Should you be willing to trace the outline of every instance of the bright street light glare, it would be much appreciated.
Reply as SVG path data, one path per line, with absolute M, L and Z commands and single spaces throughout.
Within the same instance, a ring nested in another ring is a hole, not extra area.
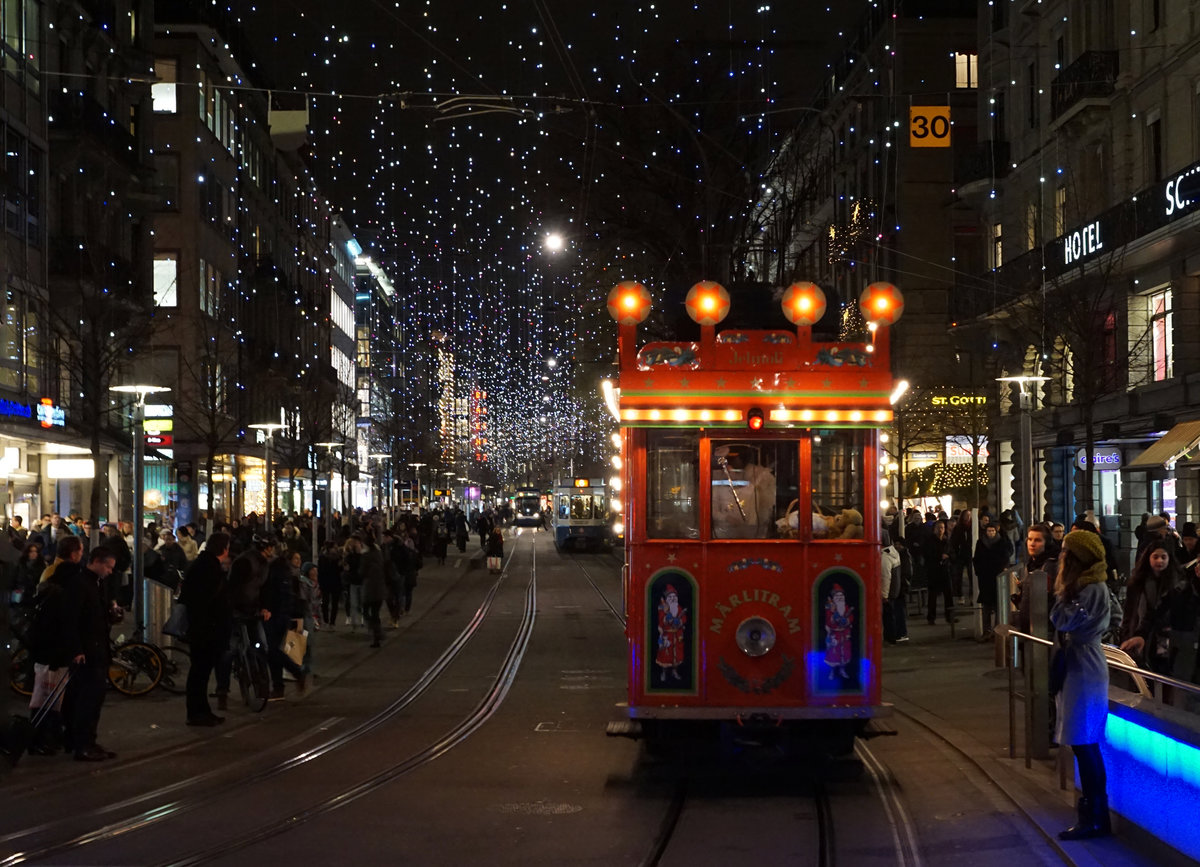
M 561 250 L 565 245 L 565 239 L 560 233 L 548 233 L 545 238 L 545 248 L 553 252 Z

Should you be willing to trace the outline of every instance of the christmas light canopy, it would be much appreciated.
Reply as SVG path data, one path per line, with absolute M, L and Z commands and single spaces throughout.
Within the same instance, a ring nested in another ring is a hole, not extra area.
M 826 301 L 824 293 L 819 287 L 810 282 L 795 282 L 785 292 L 781 303 L 784 314 L 790 323 L 800 326 L 812 326 L 822 318 L 826 309 Z
M 713 326 L 725 319 L 728 314 L 730 305 L 730 297 L 726 289 L 719 284 L 711 281 L 702 281 L 697 283 L 689 290 L 686 300 L 686 309 L 691 319 L 703 326 Z
M 886 325 L 893 325 L 901 316 L 904 309 L 904 302 L 902 293 L 892 284 L 884 282 L 875 282 L 866 287 L 859 300 L 859 307 L 864 317 L 870 322 Z
M 636 325 L 645 320 L 651 308 L 651 298 L 645 287 L 636 281 L 623 281 L 615 286 L 609 293 L 607 303 L 609 314 L 621 325 Z

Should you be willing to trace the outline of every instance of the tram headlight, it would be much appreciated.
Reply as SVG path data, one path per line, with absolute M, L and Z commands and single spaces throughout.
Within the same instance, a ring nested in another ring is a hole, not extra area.
M 735 637 L 738 647 L 750 657 L 759 657 L 765 655 L 773 648 L 776 640 L 776 632 L 774 627 L 766 618 L 755 616 L 747 619 L 740 624 L 736 630 Z
M 612 530 L 614 535 L 621 536 L 625 533 L 625 527 L 622 521 L 616 521 L 612 526 Z

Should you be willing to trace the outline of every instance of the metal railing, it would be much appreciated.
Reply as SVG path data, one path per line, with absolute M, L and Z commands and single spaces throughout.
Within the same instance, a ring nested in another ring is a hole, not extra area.
M 1050 733 L 1049 728 L 1049 652 L 1053 644 L 1051 640 L 1018 631 L 1002 623 L 996 630 L 997 667 L 1002 664 L 1008 672 L 1009 758 L 1016 758 L 1017 726 L 1016 703 L 1022 700 L 1024 704 L 1024 747 L 1026 768 L 1032 767 L 1032 760 L 1049 758 Z M 1132 680 L 1134 688 L 1131 693 L 1152 701 L 1156 711 L 1168 706 L 1179 711 L 1187 709 L 1167 700 L 1168 689 L 1186 694 L 1200 701 L 1200 686 L 1120 661 L 1120 657 L 1130 658 L 1113 645 L 1102 645 L 1105 651 L 1108 669 L 1128 675 Z M 1066 766 L 1062 759 L 1066 752 L 1060 752 L 1059 763 L 1060 786 L 1065 788 Z M 1017 691 L 1017 670 L 1023 675 L 1023 692 Z M 1155 684 L 1156 688 L 1147 687 L 1147 681 Z M 1200 715 L 1196 726 L 1200 730 Z

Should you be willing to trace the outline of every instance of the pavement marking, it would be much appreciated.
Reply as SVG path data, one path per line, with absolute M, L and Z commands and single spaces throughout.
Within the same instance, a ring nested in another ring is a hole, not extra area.
M 920 856 L 915 827 L 894 787 L 886 782 L 888 775 L 886 768 L 872 752 L 863 743 L 856 743 L 855 751 L 863 761 L 864 765 L 879 795 L 887 816 L 899 864 L 921 867 L 922 862 Z M 904 841 L 899 835 L 903 829 Z

